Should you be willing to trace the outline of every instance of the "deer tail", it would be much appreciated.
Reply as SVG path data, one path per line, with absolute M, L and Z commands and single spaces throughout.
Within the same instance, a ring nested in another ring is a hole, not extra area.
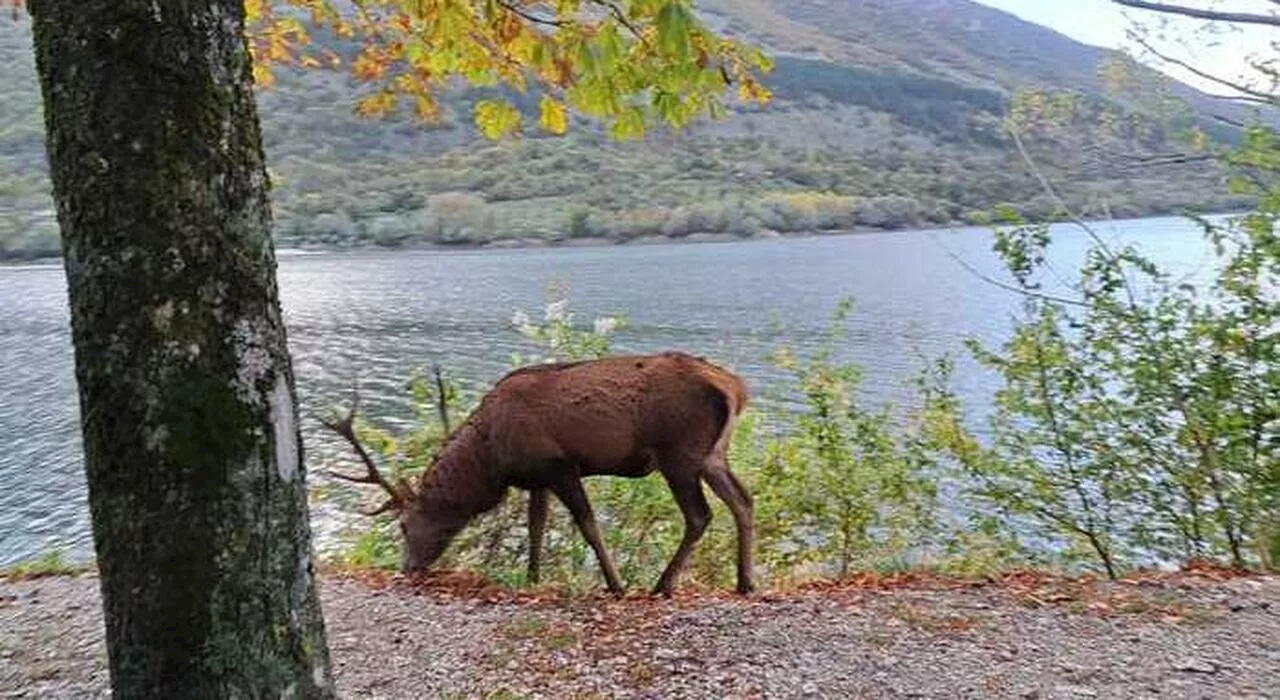
M 747 406 L 749 399 L 747 386 L 743 380 L 736 374 L 711 363 L 704 361 L 699 364 L 699 375 L 723 396 L 728 410 L 721 431 L 714 448 L 716 453 L 722 456 L 726 453 L 731 436 L 738 417 Z

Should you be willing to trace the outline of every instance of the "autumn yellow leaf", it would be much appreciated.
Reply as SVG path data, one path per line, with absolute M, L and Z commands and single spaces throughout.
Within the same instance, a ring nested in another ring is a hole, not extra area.
M 511 134 L 518 130 L 521 120 L 519 112 L 507 102 L 494 100 L 484 100 L 477 103 L 474 110 L 474 120 L 476 125 L 486 137 L 494 140 L 502 138 Z
M 258 87 L 266 88 L 273 85 L 275 81 L 274 76 L 267 63 L 263 61 L 254 61 L 252 73 L 254 82 Z
M 611 135 L 620 140 L 637 139 L 643 136 L 645 132 L 645 116 L 642 110 L 636 107 L 630 107 L 620 112 L 610 128 Z
M 356 78 L 372 81 L 376 80 L 382 76 L 386 69 L 386 64 L 380 60 L 377 56 L 366 50 L 359 55 L 352 64 L 352 71 Z
M 395 106 L 397 95 L 389 90 L 384 90 L 365 97 L 358 101 L 354 111 L 360 116 L 381 116 L 391 111 Z
M 440 112 L 438 104 L 429 96 L 420 94 L 415 97 L 415 113 L 418 118 L 427 121 L 435 121 L 439 116 Z
M 703 116 L 720 117 L 730 75 L 742 101 L 766 102 L 771 96 L 753 74 L 770 70 L 773 64 L 758 49 L 715 34 L 699 19 L 690 0 L 628 0 L 611 3 L 577 0 L 506 0 L 374 0 L 356 4 L 355 13 L 340 11 L 338 0 L 245 0 L 255 77 L 263 87 L 273 81 L 266 66 L 274 62 L 292 62 L 310 68 L 339 65 L 330 47 L 317 47 L 313 58 L 303 52 L 312 39 L 297 17 L 309 17 L 311 25 L 356 44 L 358 56 L 348 69 L 355 79 L 372 84 L 378 92 L 360 101 L 356 113 L 369 116 L 393 111 L 400 96 L 412 99 L 417 117 L 434 120 L 439 110 L 436 92 L 456 77 L 474 86 L 502 86 L 524 92 L 529 81 L 557 89 L 557 97 L 541 98 L 538 120 L 542 131 L 561 135 L 569 129 L 569 108 L 609 123 L 611 133 L 620 138 L 640 138 L 652 122 L 681 127 Z M 500 138 L 520 130 L 521 114 L 508 103 L 488 99 L 475 105 L 474 121 L 488 138 Z M 286 5 L 300 11 L 282 19 L 272 10 Z M 656 92 L 670 93 L 655 104 L 650 97 Z
M 253 24 L 262 20 L 268 9 L 267 4 L 269 0 L 245 0 L 246 23 Z
M 562 135 L 567 132 L 568 124 L 567 107 L 559 101 L 549 96 L 543 96 L 540 102 L 540 124 L 544 130 L 557 135 Z

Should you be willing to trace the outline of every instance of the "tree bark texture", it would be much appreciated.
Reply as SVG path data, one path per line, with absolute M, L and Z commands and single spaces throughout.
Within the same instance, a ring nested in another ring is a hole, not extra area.
M 93 531 L 102 589 L 112 685 L 116 698 L 333 697 L 332 680 L 313 572 L 301 443 L 292 374 L 276 285 L 267 181 L 244 29 L 243 0 L 31 0 L 37 62 L 44 102 L 48 149 L 67 277 Z

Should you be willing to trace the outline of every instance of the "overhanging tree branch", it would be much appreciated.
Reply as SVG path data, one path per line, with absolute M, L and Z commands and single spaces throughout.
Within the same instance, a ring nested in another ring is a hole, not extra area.
M 1124 6 L 1167 14 L 1174 14 L 1208 20 L 1258 25 L 1264 25 L 1280 27 L 1280 16 L 1272 15 L 1223 11 L 1169 4 L 1162 2 L 1150 2 L 1146 0 L 1111 0 L 1113 2 Z
M 1276 100 L 1275 96 L 1269 94 L 1206 72 L 1183 60 L 1169 55 L 1155 48 L 1150 42 L 1135 33 L 1132 38 L 1144 49 L 1159 59 L 1163 61 L 1181 68 L 1199 77 L 1240 93 L 1236 96 L 1222 96 L 1223 99 L 1237 100 L 1260 104 L 1271 105 L 1275 104 Z
M 1085 301 L 1034 291 L 1001 281 L 977 269 L 947 247 L 931 231 L 930 236 L 943 252 L 966 271 L 981 281 L 998 288 L 1029 298 L 1079 307 L 1088 308 L 1089 304 Z
M 605 9 L 614 16 L 615 20 L 630 32 L 640 42 L 645 43 L 645 39 L 638 27 L 633 24 L 619 6 L 607 0 L 590 0 L 592 3 Z
M 496 0 L 497 5 L 533 24 L 555 27 L 560 28 L 568 26 L 570 22 L 565 21 L 552 18 L 545 18 L 534 15 L 508 2 L 501 0 Z

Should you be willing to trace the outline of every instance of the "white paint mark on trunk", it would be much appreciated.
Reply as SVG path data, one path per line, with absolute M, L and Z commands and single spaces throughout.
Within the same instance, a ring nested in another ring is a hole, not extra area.
M 273 425 L 276 464 L 281 479 L 287 482 L 295 478 L 299 470 L 299 452 L 298 447 L 295 410 L 287 381 L 281 378 L 275 383 L 271 396 L 271 408 L 270 412 Z

